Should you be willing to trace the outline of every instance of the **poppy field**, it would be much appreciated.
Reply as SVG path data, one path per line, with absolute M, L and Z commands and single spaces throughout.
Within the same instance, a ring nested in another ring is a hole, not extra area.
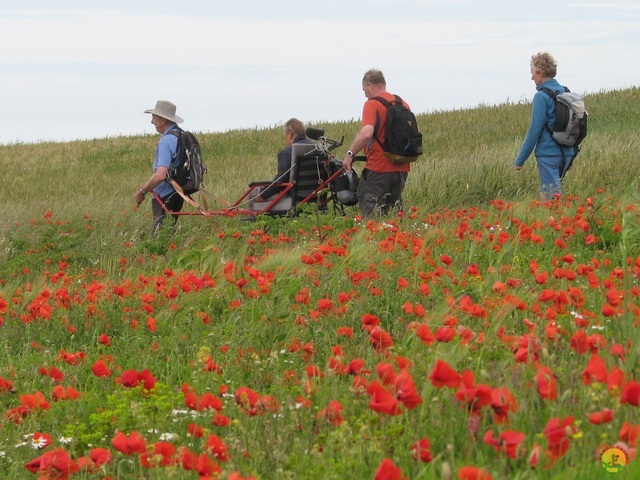
M 640 380 L 638 373 L 640 266 L 638 205 L 618 202 L 602 190 L 589 198 L 569 197 L 550 203 L 492 200 L 487 206 L 431 211 L 411 207 L 400 216 L 377 220 L 321 215 L 259 221 L 184 219 L 179 234 L 155 240 L 131 239 L 127 234 L 127 218 L 113 226 L 103 248 L 116 256 L 88 247 L 108 228 L 102 219 L 68 220 L 49 210 L 28 222 L 16 223 L 8 236 L 0 280 L 0 405 L 0 477 L 5 478 L 70 479 L 423 479 L 496 479 L 637 477 L 635 458 L 639 430 Z M 612 470 L 602 458 L 611 448 L 624 453 Z

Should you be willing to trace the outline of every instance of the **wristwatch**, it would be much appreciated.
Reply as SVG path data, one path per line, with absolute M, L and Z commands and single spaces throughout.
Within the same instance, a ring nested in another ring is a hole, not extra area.
M 139 192 L 143 194 L 144 195 L 148 194 L 146 193 L 148 192 L 143 189 L 143 188 L 139 188 Z
M 350 157 L 354 157 L 354 153 L 350 150 L 347 150 L 346 155 Z

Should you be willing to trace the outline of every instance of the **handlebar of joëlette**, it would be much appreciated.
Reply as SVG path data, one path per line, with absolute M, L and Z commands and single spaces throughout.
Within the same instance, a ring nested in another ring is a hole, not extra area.
M 331 151 L 343 145 L 344 136 L 338 141 L 330 139 L 324 136 L 324 129 L 318 128 L 308 127 L 305 133 L 307 137 L 313 140 L 316 140 L 322 143 L 326 146 L 328 151 Z M 353 159 L 354 162 L 366 162 L 366 156 L 362 155 L 358 156 L 354 156 Z

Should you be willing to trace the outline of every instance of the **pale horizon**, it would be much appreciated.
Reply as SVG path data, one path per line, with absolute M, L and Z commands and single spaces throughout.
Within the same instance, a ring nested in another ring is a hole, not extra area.
M 537 2 L 527 6 L 504 1 L 332 0 L 316 4 L 276 0 L 267 4 L 254 0 L 238 3 L 195 0 L 178 8 L 167 0 L 131 2 L 120 0 L 102 2 L 24 0 L 18 4 L 0 6 L 0 36 L 9 47 L 0 52 L 4 83 L 0 95 L 6 119 L 0 134 L 0 144 L 76 140 L 155 133 L 144 112 L 161 99 L 174 102 L 186 128 L 195 131 L 212 132 L 276 126 L 295 116 L 310 124 L 359 120 L 364 99 L 360 83 L 364 71 L 379 67 L 385 74 L 388 90 L 402 96 L 417 114 L 531 100 L 536 90 L 529 73 L 529 57 L 539 51 L 550 51 L 558 61 L 558 82 L 584 94 L 639 86 L 640 6 L 633 2 Z

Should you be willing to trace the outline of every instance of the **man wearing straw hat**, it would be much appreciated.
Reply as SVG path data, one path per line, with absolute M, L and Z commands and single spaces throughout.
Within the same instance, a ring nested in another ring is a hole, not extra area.
M 134 194 L 135 201 L 138 206 L 142 203 L 147 193 L 154 191 L 162 200 L 170 212 L 178 212 L 182 209 L 184 200 L 166 180 L 172 162 L 176 157 L 178 145 L 178 137 L 169 131 L 178 128 L 177 124 L 183 122 L 182 118 L 176 115 L 176 106 L 170 102 L 159 99 L 153 109 L 149 109 L 144 112 L 152 115 L 151 122 L 155 127 L 156 131 L 161 134 L 156 150 L 153 165 L 154 172 L 144 184 Z M 151 234 L 156 235 L 163 223 L 166 216 L 166 212 L 154 197 L 151 201 L 153 220 Z M 173 223 L 177 223 L 178 215 L 173 215 Z

